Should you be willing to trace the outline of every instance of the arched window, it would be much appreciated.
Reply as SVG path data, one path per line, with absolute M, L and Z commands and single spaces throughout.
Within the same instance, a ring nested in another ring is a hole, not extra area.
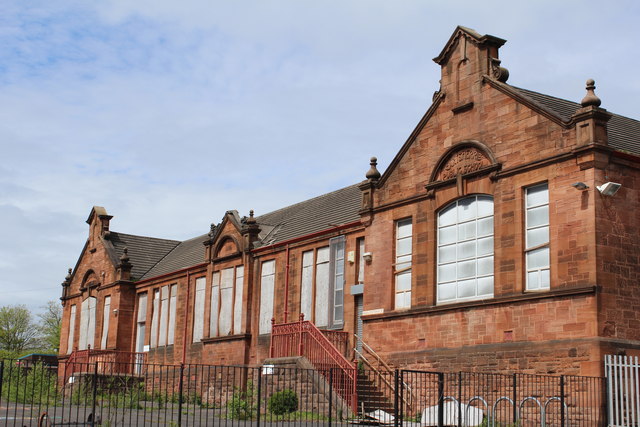
M 437 297 L 438 304 L 493 297 L 494 274 L 493 209 L 493 198 L 489 196 L 477 195 L 457 200 L 449 205 L 438 214 L 438 248 Z

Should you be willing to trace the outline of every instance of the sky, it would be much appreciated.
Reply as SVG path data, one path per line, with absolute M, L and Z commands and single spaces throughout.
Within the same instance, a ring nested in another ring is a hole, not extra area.
M 4 0 L 0 5 L 0 305 L 25 304 L 36 313 L 48 301 L 58 299 L 67 269 L 74 266 L 88 235 L 87 218 L 93 205 L 103 206 L 113 218 L 110 229 L 126 233 L 182 240 L 208 232 L 210 223 L 220 221 L 226 210 L 236 209 L 243 216 L 252 208 L 258 215 L 362 181 L 371 156 L 377 156 L 383 172 L 430 105 L 441 71 L 434 61 L 458 24 L 508 40 L 499 52 L 503 66 L 510 70 L 509 84 L 579 102 L 585 94 L 585 80 L 594 77 L 603 108 L 639 120 L 640 1 L 562 1 L 298 0 L 226 1 L 206 0 L 55 0 Z

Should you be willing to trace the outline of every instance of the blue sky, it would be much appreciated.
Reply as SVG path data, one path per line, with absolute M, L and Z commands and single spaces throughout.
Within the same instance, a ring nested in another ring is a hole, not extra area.
M 433 92 L 438 89 L 439 69 L 433 60 L 458 24 L 508 40 L 500 55 L 514 85 L 579 102 L 584 95 L 584 80 L 594 78 L 605 109 L 637 119 L 640 94 L 638 43 L 640 7 L 635 1 L 484 1 L 231 1 L 93 1 L 3 1 L 0 15 L 0 305 L 22 303 L 34 309 L 57 297 L 67 268 L 74 265 L 88 234 L 85 221 L 93 205 L 104 206 L 113 217 L 112 230 L 182 240 L 207 232 L 210 223 L 219 221 L 226 210 L 236 209 L 244 216 L 253 208 L 258 215 L 362 180 L 367 169 L 369 156 L 377 155 L 383 171 L 429 106 Z

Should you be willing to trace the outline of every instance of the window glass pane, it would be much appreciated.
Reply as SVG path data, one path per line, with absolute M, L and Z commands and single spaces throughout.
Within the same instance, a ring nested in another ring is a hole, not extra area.
M 531 229 L 527 231 L 527 247 L 534 247 L 539 245 L 544 244 L 549 242 L 549 230 L 548 225 L 544 227 L 537 228 L 535 229 Z
M 456 257 L 456 245 L 449 245 L 447 246 L 441 247 L 439 248 L 438 257 L 438 262 L 441 263 L 445 263 L 453 261 L 455 261 Z
M 396 291 L 402 291 L 411 290 L 411 273 L 412 272 L 408 271 L 407 272 L 399 274 L 396 277 Z
M 491 197 L 478 196 L 477 202 L 478 208 L 478 217 L 493 216 L 493 201 Z
M 493 276 L 489 276 L 491 277 L 486 277 L 478 278 L 477 281 L 478 292 L 478 296 L 493 296 Z
M 536 269 L 550 266 L 549 265 L 549 247 L 543 247 L 527 253 L 527 270 Z
M 412 234 L 412 225 L 411 220 L 402 220 L 397 223 L 397 231 L 396 238 L 399 239 L 406 237 L 410 237 Z
M 456 242 L 457 235 L 456 232 L 456 226 L 454 225 L 452 226 L 444 227 L 439 229 L 439 239 L 438 241 L 440 245 L 450 244 Z
M 410 238 L 406 238 L 404 239 L 398 240 L 397 244 L 397 248 L 396 255 L 399 256 L 410 254 L 412 249 L 411 243 L 412 243 Z
M 403 292 L 399 293 L 396 293 L 395 304 L 396 309 L 407 308 L 411 307 L 411 293 L 409 292 Z
M 527 189 L 526 199 L 527 207 L 530 207 L 549 203 L 548 202 L 548 188 L 547 184 L 537 186 L 533 187 Z
M 540 207 L 534 208 L 527 210 L 527 227 L 529 228 L 547 224 L 549 223 L 548 210 L 548 204 Z
M 316 263 L 318 264 L 326 262 L 328 263 L 330 254 L 329 247 L 322 247 L 324 248 L 320 248 L 317 250 L 317 254 Z
M 474 279 L 462 281 L 458 283 L 458 298 L 466 298 L 474 296 L 476 293 L 476 280 Z
M 464 242 L 458 245 L 458 259 L 462 259 L 474 257 L 476 256 L 476 240 Z
M 550 271 L 547 269 L 540 271 L 540 287 L 548 289 L 550 286 Z
M 483 258 L 479 258 L 477 262 L 478 267 L 477 270 L 477 275 L 480 276 L 488 275 L 493 274 L 493 260 L 494 262 L 493 255 L 489 257 Z
M 457 216 L 456 215 L 456 206 L 457 205 L 453 204 L 440 212 L 439 217 L 439 226 L 441 227 L 454 224 L 456 223 Z
M 456 279 L 456 263 L 450 264 L 442 265 L 438 267 L 438 282 L 446 282 L 451 281 Z
M 476 221 L 464 223 L 458 225 L 458 241 L 470 239 L 475 238 L 476 234 Z
M 457 278 L 460 279 L 467 278 L 475 276 L 476 268 L 476 264 L 475 260 L 471 261 L 458 262 L 458 266 L 457 273 Z
M 491 235 L 493 234 L 493 217 L 488 217 L 483 219 L 479 219 L 477 223 L 477 230 L 478 236 L 482 236 Z
M 527 274 L 527 288 L 530 290 L 535 290 L 540 288 L 539 279 L 539 272 L 537 271 L 532 271 Z
M 448 300 L 452 300 L 456 298 L 456 282 L 452 283 L 442 284 L 438 285 L 438 296 L 439 300 L 443 301 Z
M 487 238 L 478 239 L 477 244 L 478 257 L 479 256 L 486 255 L 494 253 L 493 252 L 493 237 L 485 237 Z
M 476 211 L 477 213 L 476 206 L 477 206 L 475 197 L 472 197 L 464 199 L 458 201 L 458 221 L 461 222 L 473 219 L 476 217 Z

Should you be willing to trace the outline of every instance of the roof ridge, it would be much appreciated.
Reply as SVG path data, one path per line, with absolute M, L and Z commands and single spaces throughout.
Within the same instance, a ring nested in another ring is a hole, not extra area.
M 159 240 L 169 242 L 183 243 L 182 242 L 181 240 L 168 239 L 149 236 L 136 235 L 132 234 L 119 232 L 115 231 L 109 231 L 110 234 L 114 234 L 124 236 L 135 237 L 147 239 Z
M 360 183 L 356 183 L 333 191 L 316 196 L 284 207 L 275 210 L 258 216 L 256 217 L 256 221 L 260 222 L 260 218 L 265 216 L 274 214 L 282 211 L 288 209 L 298 206 L 329 195 L 343 191 L 350 188 L 357 187 Z

